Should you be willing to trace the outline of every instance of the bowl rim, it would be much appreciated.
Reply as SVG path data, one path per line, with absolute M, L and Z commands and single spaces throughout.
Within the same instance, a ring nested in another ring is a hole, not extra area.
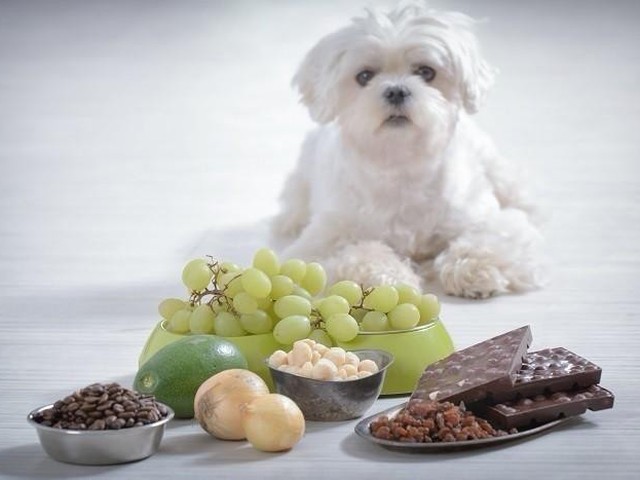
M 357 336 L 366 336 L 387 335 L 403 333 L 410 333 L 415 331 L 419 331 L 431 328 L 442 321 L 438 315 L 425 324 L 418 325 L 409 329 L 397 330 L 371 331 L 359 331 Z M 172 332 L 166 328 L 167 319 L 162 318 L 158 323 L 160 329 L 169 334 L 180 336 L 207 335 L 219 336 L 220 338 L 227 339 L 233 339 L 253 337 L 258 337 L 272 334 L 272 332 L 268 332 L 263 334 L 249 334 L 240 336 L 228 337 L 215 334 L 216 333 L 198 334 L 189 332 L 185 333 L 180 333 Z
M 430 320 L 428 323 L 416 326 L 408 329 L 396 330 L 372 331 L 359 331 L 357 336 L 365 336 L 388 335 L 404 333 L 410 333 L 416 331 L 420 331 L 432 328 L 437 324 L 441 322 L 441 320 L 439 316 Z M 347 342 L 340 342 L 343 343 L 349 343 Z
M 361 352 L 371 352 L 380 353 L 388 358 L 387 364 L 376 372 L 371 375 L 351 380 L 322 380 L 295 374 L 290 372 L 283 371 L 268 364 L 269 358 L 268 356 L 264 361 L 270 372 L 276 371 L 278 374 L 296 376 L 294 377 L 321 384 L 338 384 L 342 385 L 349 384 L 368 379 L 374 376 L 384 373 L 391 365 L 394 362 L 395 358 L 393 354 L 385 350 L 379 349 L 355 349 L 346 351 L 356 353 Z M 277 381 L 274 377 L 274 383 Z
M 97 436 L 120 435 L 125 435 L 134 432 L 140 432 L 144 430 L 152 430 L 164 425 L 173 419 L 175 415 L 174 409 L 165 404 L 157 401 L 155 402 L 165 407 L 168 412 L 166 416 L 155 422 L 140 426 L 117 429 L 93 430 L 80 430 L 56 428 L 40 424 L 34 420 L 34 415 L 48 409 L 53 408 L 54 404 L 48 404 L 32 410 L 27 416 L 27 422 L 37 429 L 50 432 L 54 432 L 61 435 L 86 435 Z
M 255 334 L 247 333 L 246 335 L 236 336 L 224 336 L 214 333 L 191 333 L 193 332 L 179 333 L 170 331 L 166 326 L 168 319 L 161 318 L 157 325 L 162 331 L 167 333 L 173 335 L 184 337 L 200 335 L 204 335 L 215 336 L 224 339 L 240 339 L 254 337 L 263 337 L 267 335 L 272 335 L 272 332 L 268 332 L 263 334 Z

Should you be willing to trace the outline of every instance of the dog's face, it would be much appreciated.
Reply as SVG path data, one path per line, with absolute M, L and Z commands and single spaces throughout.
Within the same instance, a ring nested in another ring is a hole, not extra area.
M 435 13 L 415 5 L 387 14 L 369 12 L 367 17 L 354 19 L 352 24 L 322 39 L 307 55 L 294 79 L 313 119 L 321 124 L 336 120 L 343 130 L 364 142 L 376 136 L 386 136 L 413 130 L 435 137 L 450 131 L 461 107 L 470 113 L 476 112 L 479 103 L 492 80 L 492 69 L 480 58 L 475 37 L 470 30 L 472 19 L 458 13 Z

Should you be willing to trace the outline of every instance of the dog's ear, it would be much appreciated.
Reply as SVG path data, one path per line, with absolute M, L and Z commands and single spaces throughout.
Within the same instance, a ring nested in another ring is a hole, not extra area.
M 476 37 L 472 30 L 476 21 L 466 15 L 455 12 L 445 12 L 441 18 L 456 34 L 449 38 L 448 46 L 451 50 L 452 55 L 458 75 L 460 94 L 463 106 L 468 113 L 473 113 L 477 112 L 494 80 L 497 70 L 488 64 L 482 57 Z
M 338 88 L 340 64 L 347 50 L 349 43 L 350 29 L 345 28 L 323 38 L 307 53 L 292 81 L 292 85 L 297 88 L 301 96 L 301 101 L 308 109 L 313 120 L 321 124 L 328 123 L 336 117 L 338 105 Z

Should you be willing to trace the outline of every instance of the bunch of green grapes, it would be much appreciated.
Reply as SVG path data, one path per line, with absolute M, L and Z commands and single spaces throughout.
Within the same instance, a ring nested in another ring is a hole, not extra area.
M 421 293 L 407 285 L 383 285 L 367 288 L 348 280 L 337 282 L 326 289 L 327 276 L 322 266 L 315 262 L 307 263 L 299 259 L 290 259 L 281 263 L 276 254 L 268 248 L 262 248 L 255 253 L 250 267 L 244 268 L 229 262 L 219 263 L 211 258 L 193 260 L 187 263 L 182 272 L 182 280 L 190 293 L 189 299 L 167 298 L 160 303 L 159 310 L 168 330 L 175 333 L 214 334 L 226 337 L 271 333 L 280 344 L 288 345 L 307 337 L 331 347 L 336 342 L 347 342 L 352 340 L 362 331 L 374 332 L 409 329 L 432 321 L 439 316 L 440 305 L 435 295 Z

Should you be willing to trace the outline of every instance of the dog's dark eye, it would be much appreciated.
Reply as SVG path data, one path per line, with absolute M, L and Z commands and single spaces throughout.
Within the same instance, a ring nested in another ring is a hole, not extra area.
M 430 82 L 434 79 L 436 75 L 436 71 L 432 68 L 428 66 L 424 65 L 418 67 L 414 70 L 414 74 L 419 75 L 426 83 Z
M 358 84 L 362 86 L 366 86 L 375 75 L 374 71 L 368 70 L 363 70 L 357 74 L 355 78 Z

